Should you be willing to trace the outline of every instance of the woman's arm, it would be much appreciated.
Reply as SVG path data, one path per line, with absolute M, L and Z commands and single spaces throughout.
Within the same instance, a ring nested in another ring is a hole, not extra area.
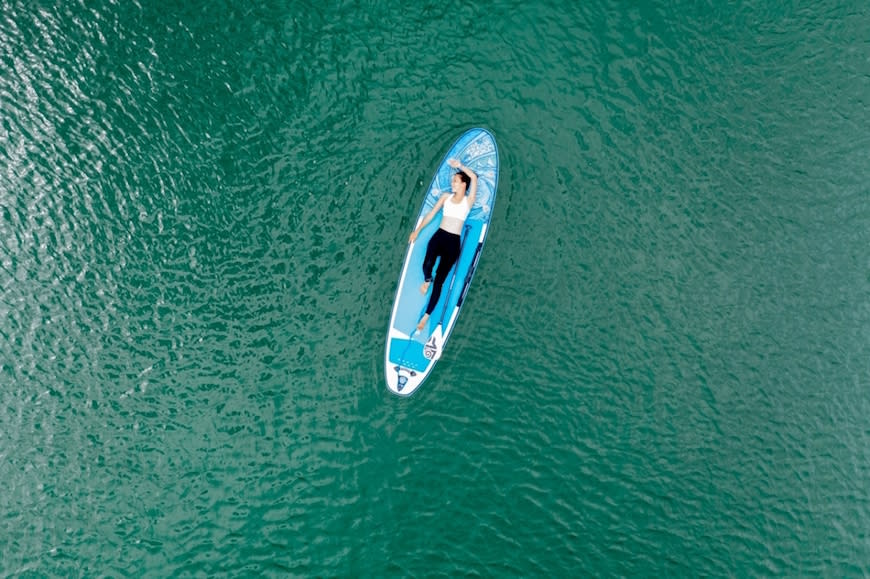
M 450 194 L 442 194 L 433 208 L 424 218 L 415 230 L 411 234 L 409 238 L 409 242 L 412 243 L 416 240 L 420 232 L 425 226 L 429 224 L 440 209 L 449 195 Z

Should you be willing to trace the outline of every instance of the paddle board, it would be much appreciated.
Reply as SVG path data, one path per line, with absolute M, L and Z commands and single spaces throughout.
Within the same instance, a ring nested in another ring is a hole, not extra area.
M 394 300 L 386 339 L 385 368 L 387 388 L 399 396 L 409 396 L 419 388 L 430 374 L 441 355 L 454 327 L 479 261 L 488 230 L 496 195 L 499 169 L 498 151 L 493 135 L 485 129 L 473 128 L 461 135 L 443 157 L 425 195 L 422 206 L 414 222 L 414 229 L 418 226 L 442 194 L 451 194 L 451 178 L 456 171 L 446 162 L 453 157 L 478 174 L 478 186 L 475 202 L 463 226 L 460 256 L 443 286 L 441 296 L 424 329 L 418 332 L 416 327 L 425 312 L 431 289 L 424 295 L 419 291 L 423 281 L 422 264 L 428 242 L 440 225 L 441 212 L 421 231 L 415 242 L 409 244 L 406 250 Z

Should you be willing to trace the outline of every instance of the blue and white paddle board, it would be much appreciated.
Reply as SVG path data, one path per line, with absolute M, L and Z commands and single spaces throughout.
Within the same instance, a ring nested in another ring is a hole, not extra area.
M 451 194 L 451 178 L 456 171 L 447 164 L 448 159 L 455 158 L 478 174 L 478 186 L 475 202 L 466 220 L 462 235 L 460 256 L 443 287 L 440 299 L 424 330 L 416 333 L 416 327 L 425 312 L 431 290 L 425 295 L 421 294 L 420 287 L 423 282 L 422 264 L 428 242 L 439 226 L 441 217 L 440 213 L 422 230 L 414 243 L 410 243 L 406 251 L 391 314 L 386 343 L 385 368 L 387 386 L 390 391 L 400 396 L 409 396 L 419 388 L 430 374 L 441 355 L 454 327 L 476 268 L 487 234 L 496 196 L 499 168 L 498 150 L 493 135 L 485 129 L 475 127 L 461 135 L 444 156 L 427 191 L 421 208 L 414 223 L 415 229 L 443 194 Z

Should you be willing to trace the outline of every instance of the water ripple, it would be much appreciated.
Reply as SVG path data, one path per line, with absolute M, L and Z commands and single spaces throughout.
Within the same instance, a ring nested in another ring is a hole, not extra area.
M 1 532 L 0 573 L 83 574 L 457 575 L 861 574 L 870 556 L 863 538 L 870 512 L 860 481 L 867 480 L 867 248 L 866 145 L 862 99 L 869 88 L 861 11 L 831 3 L 784 11 L 756 2 L 734 7 L 533 4 L 492 6 L 306 5 L 195 3 L 173 10 L 143 4 L 77 3 L 55 8 L 0 0 L 0 420 Z M 481 123 L 495 130 L 504 167 L 492 235 L 453 338 L 425 391 L 406 401 L 384 391 L 380 348 L 410 220 L 446 143 L 463 129 Z

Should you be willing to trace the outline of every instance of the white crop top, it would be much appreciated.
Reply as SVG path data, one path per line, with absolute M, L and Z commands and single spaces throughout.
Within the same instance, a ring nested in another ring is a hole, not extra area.
M 459 203 L 453 203 L 452 196 L 445 200 L 443 206 L 443 213 L 440 228 L 457 235 L 461 234 L 462 227 L 471 209 L 468 202 L 468 197 L 464 197 Z

